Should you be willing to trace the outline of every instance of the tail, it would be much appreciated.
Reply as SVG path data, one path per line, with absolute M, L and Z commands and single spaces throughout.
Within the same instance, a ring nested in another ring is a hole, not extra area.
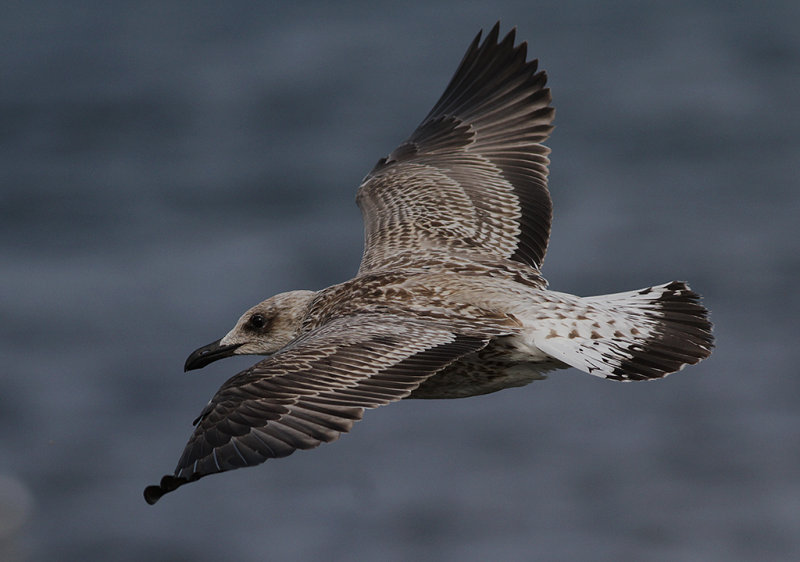
M 700 304 L 700 297 L 683 282 L 674 281 L 667 284 L 629 292 L 583 298 L 557 293 L 561 306 L 549 307 L 546 318 L 538 316 L 532 338 L 534 344 L 543 352 L 589 374 L 621 381 L 657 379 L 677 371 L 688 365 L 695 364 L 710 355 L 714 340 L 707 309 Z

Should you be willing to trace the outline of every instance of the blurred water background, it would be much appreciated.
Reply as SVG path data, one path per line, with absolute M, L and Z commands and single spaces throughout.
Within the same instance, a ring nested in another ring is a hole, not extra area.
M 798 162 L 800 155 L 800 4 L 796 2 L 566 2 L 544 1 L 374 3 L 8 2 L 0 19 L 0 348 L 0 557 L 4 560 L 603 560 L 800 560 L 800 378 L 797 365 L 800 260 Z M 353 198 L 362 175 L 410 133 L 440 95 L 475 32 L 501 19 L 503 33 L 513 25 L 549 74 L 557 113 L 550 180 L 556 215 L 544 273 L 554 289 L 585 295 L 632 289 L 676 279 L 688 279 L 712 310 L 719 345 L 710 360 L 657 383 L 619 384 L 568 370 L 524 388 L 460 401 L 408 401 L 373 411 L 336 444 L 197 482 L 149 507 L 141 489 L 172 470 L 191 431 L 190 423 L 223 380 L 254 361 L 238 357 L 186 375 L 182 364 L 188 352 L 224 334 L 244 309 L 274 293 L 297 288 L 318 289 L 351 277 L 360 262 L 363 226 Z

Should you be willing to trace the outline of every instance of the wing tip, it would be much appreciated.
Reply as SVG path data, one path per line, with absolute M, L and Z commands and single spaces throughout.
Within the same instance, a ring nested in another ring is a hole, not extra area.
M 497 44 L 498 42 L 502 43 L 509 42 L 513 45 L 516 37 L 517 27 L 513 25 L 511 28 L 502 39 L 498 41 L 500 34 L 501 20 L 498 19 L 492 26 L 486 36 L 484 43 L 493 43 Z M 482 30 L 478 33 L 478 38 L 482 34 Z
M 144 498 L 148 505 L 153 505 L 159 501 L 164 495 L 173 491 L 185 484 L 197 479 L 189 479 L 172 475 L 164 475 L 158 485 L 151 485 L 146 487 L 143 492 Z

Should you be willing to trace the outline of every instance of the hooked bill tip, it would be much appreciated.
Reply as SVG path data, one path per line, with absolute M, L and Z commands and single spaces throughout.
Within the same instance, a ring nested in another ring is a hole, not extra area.
M 221 345 L 219 339 L 207 345 L 199 348 L 191 353 L 186 360 L 184 367 L 185 372 L 201 368 L 217 360 L 234 355 L 235 351 L 242 344 Z

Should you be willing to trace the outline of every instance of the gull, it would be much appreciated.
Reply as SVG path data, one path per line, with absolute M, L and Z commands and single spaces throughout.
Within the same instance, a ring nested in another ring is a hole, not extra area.
M 554 370 L 572 367 L 596 376 L 619 381 L 656 380 L 710 356 L 713 345 L 712 326 L 698 294 L 679 281 L 616 294 L 582 297 L 550 290 L 540 272 L 550 236 L 552 205 L 547 185 L 549 149 L 542 144 L 552 131 L 554 113 L 544 71 L 538 70 L 538 60 L 527 61 L 527 43 L 515 44 L 515 28 L 499 40 L 499 21 L 481 42 L 481 32 L 475 37 L 441 98 L 408 139 L 373 168 L 360 185 L 356 199 L 365 224 L 365 246 L 359 270 L 353 279 L 318 291 L 297 290 L 276 295 L 247 310 L 224 337 L 191 353 L 184 367 L 188 371 L 236 354 L 267 355 L 264 359 L 225 382 L 196 419 L 195 428 L 174 472 L 143 492 L 150 505 L 178 487 L 211 474 L 254 465 L 338 439 L 369 409 L 407 398 L 447 399 L 474 396 L 525 385 Z

